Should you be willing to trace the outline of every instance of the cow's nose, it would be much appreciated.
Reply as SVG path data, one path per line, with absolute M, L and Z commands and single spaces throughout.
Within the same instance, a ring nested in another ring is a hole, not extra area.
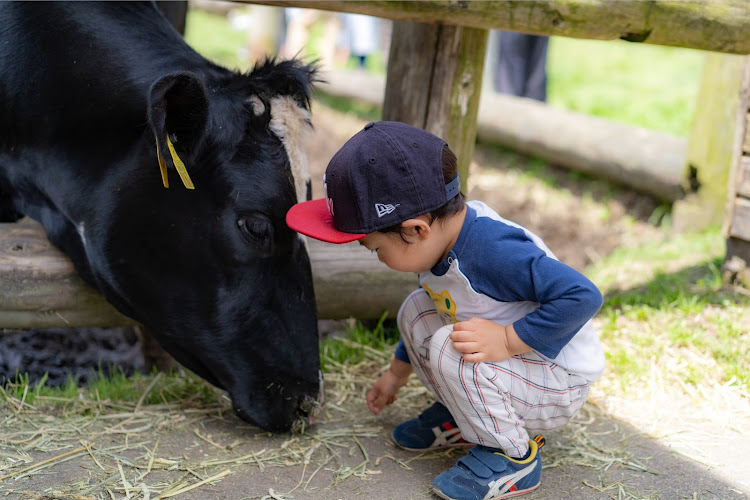
M 305 417 L 306 423 L 310 425 L 314 424 L 321 411 L 325 398 L 325 383 L 322 371 L 319 371 L 319 390 L 317 398 L 314 398 L 308 395 L 304 395 L 301 399 L 299 407 L 301 412 Z
M 319 391 L 316 398 L 311 394 L 304 394 L 300 396 L 297 408 L 297 415 L 295 420 L 292 425 L 292 431 L 297 431 L 315 423 L 322 409 L 324 398 L 324 379 L 321 371 L 319 371 Z

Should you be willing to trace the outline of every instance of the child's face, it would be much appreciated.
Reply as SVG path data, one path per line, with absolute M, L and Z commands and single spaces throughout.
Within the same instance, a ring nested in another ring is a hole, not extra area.
M 412 237 L 408 234 L 404 236 L 410 241 L 406 243 L 398 233 L 387 233 L 374 232 L 361 239 L 359 243 L 377 254 L 379 260 L 392 269 L 405 272 L 423 273 L 431 269 L 435 264 L 441 260 L 444 249 L 434 238 L 424 238 Z

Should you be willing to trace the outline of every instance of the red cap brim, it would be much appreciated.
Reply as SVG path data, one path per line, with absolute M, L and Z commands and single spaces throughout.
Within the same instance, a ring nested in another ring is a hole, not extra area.
M 339 231 L 334 228 L 332 215 L 330 213 L 327 206 L 326 200 L 323 198 L 293 205 L 287 213 L 286 218 L 287 225 L 293 230 L 310 237 L 330 243 L 341 244 L 359 240 L 365 237 L 367 234 L 361 234 L 347 233 Z

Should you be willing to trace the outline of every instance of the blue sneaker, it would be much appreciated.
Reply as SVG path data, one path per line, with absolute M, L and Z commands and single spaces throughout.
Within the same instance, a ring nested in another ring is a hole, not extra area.
M 449 500 L 493 500 L 506 498 L 534 491 L 541 483 L 542 462 L 539 450 L 544 444 L 544 437 L 538 436 L 529 442 L 530 447 L 527 456 L 523 459 L 512 458 L 495 449 L 482 446 L 475 446 L 450 469 L 437 477 L 433 484 L 433 491 L 442 498 Z
M 407 450 L 416 451 L 453 447 L 469 447 L 474 445 L 463 439 L 455 421 L 448 409 L 439 402 L 435 402 L 432 406 L 425 410 L 416 418 L 402 423 L 395 427 L 392 433 L 393 439 L 398 446 Z

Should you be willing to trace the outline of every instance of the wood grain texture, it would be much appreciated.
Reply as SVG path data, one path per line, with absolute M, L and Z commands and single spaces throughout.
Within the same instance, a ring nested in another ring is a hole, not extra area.
M 406 22 L 395 22 L 393 29 L 382 115 L 384 120 L 401 121 L 426 130 L 445 140 L 458 158 L 458 169 L 465 188 L 475 143 L 477 113 L 480 99 L 484 57 L 488 34 L 487 30 Z

